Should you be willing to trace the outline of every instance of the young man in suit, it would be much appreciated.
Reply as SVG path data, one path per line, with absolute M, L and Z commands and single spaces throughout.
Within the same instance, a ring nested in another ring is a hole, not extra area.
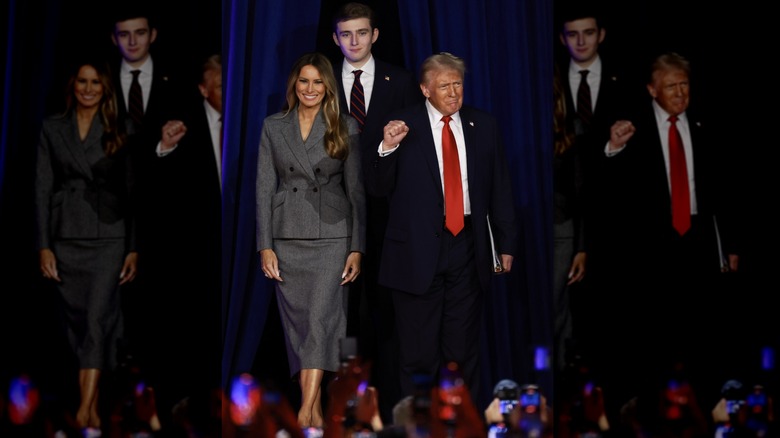
M 383 142 L 374 151 L 371 166 L 366 173 L 367 189 L 375 196 L 388 196 L 389 214 L 379 273 L 380 284 L 391 289 L 400 344 L 401 385 L 405 395 L 413 395 L 415 388 L 413 377 L 418 373 L 437 377 L 442 366 L 450 362 L 457 363 L 473 396 L 478 390 L 479 323 L 482 311 L 482 295 L 490 291 L 492 257 L 487 222 L 489 216 L 497 250 L 505 271 L 510 271 L 517 248 L 516 218 L 507 164 L 497 122 L 491 115 L 463 105 L 463 81 L 465 66 L 464 61 L 448 52 L 430 56 L 421 67 L 420 88 L 427 100 L 392 114 L 393 119 L 384 128 Z
M 583 7 L 572 7 L 564 12 L 562 17 L 559 38 L 569 54 L 567 65 L 561 70 L 566 94 L 567 112 L 571 125 L 578 136 L 587 133 L 592 126 L 602 122 L 602 128 L 607 128 L 603 124 L 612 114 L 620 94 L 622 76 L 617 73 L 616 66 L 605 62 L 599 54 L 599 49 L 606 36 L 606 30 L 594 11 Z
M 191 223 L 191 219 L 183 220 L 171 206 L 178 205 L 182 194 L 189 193 L 178 188 L 183 182 L 175 178 L 174 165 L 162 166 L 156 150 L 164 126 L 176 123 L 183 126 L 181 113 L 187 102 L 161 59 L 152 55 L 152 46 L 158 36 L 152 12 L 145 4 L 132 3 L 118 6 L 114 13 L 111 40 L 118 50 L 120 57 L 115 75 L 119 116 L 128 135 L 131 153 L 137 174 L 138 235 L 139 257 L 142 264 L 138 281 L 123 298 L 126 332 L 126 353 L 137 362 L 155 389 L 159 413 L 166 426 L 170 424 L 170 412 L 174 404 L 182 398 L 180 381 L 192 365 L 173 354 L 172 344 L 179 346 L 190 342 L 187 324 L 176 324 L 193 299 L 181 300 L 183 291 L 191 292 L 187 282 L 190 274 L 185 275 L 180 267 L 187 248 L 177 244 L 184 239 L 177 238 Z M 179 334 L 178 340 L 172 341 L 174 332 Z M 205 205 L 201 199 L 196 205 Z
M 173 107 L 176 96 L 168 73 L 161 64 L 154 64 L 151 53 L 151 47 L 157 38 L 157 30 L 148 11 L 139 7 L 128 6 L 117 11 L 114 17 L 114 24 L 111 35 L 112 42 L 118 49 L 121 59 L 116 73 L 120 117 L 126 118 L 125 125 L 130 136 L 146 131 L 159 134 L 159 130 L 166 121 L 173 119 Z M 137 89 L 140 93 L 136 94 Z
M 403 68 L 380 61 L 372 55 L 372 47 L 379 37 L 379 30 L 376 26 L 374 12 L 369 6 L 359 3 L 347 3 L 338 9 L 333 18 L 333 40 L 344 56 L 343 62 L 334 66 L 339 92 L 340 106 L 343 112 L 351 114 L 361 125 L 361 144 L 363 157 L 373 157 L 377 143 L 382 139 L 382 128 L 390 113 L 423 99 L 411 73 Z M 393 406 L 401 397 L 397 372 L 397 342 L 395 338 L 393 308 L 389 292 L 377 284 L 379 257 L 387 220 L 387 200 L 383 197 L 369 196 L 367 198 L 367 252 L 364 262 L 363 275 L 350 292 L 349 333 L 359 339 L 361 353 L 365 359 L 373 361 L 374 382 L 380 395 L 380 410 L 385 421 L 391 420 Z

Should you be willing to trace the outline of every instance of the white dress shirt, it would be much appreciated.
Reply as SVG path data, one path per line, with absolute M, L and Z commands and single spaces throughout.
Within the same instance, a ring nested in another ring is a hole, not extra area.
M 575 110 L 577 107 L 577 99 L 578 91 L 581 80 L 580 70 L 588 70 L 587 81 L 590 90 L 592 107 L 591 111 L 595 110 L 596 105 L 601 82 L 602 68 L 602 63 L 598 55 L 588 68 L 582 68 L 574 62 L 570 62 L 568 76 L 571 93 Z
M 140 67 L 136 68 L 132 67 L 123 59 L 120 66 L 119 77 L 125 104 L 125 109 L 129 111 L 129 91 L 133 77 L 132 70 L 141 70 L 138 79 L 142 92 L 144 113 L 146 110 L 150 96 L 153 78 L 153 62 L 150 55 L 145 62 Z
M 364 92 L 366 113 L 368 113 L 369 106 L 372 93 L 376 67 L 374 57 L 370 56 L 368 61 L 359 69 L 363 72 L 361 75 L 360 80 Z M 354 81 L 354 71 L 358 69 L 350 64 L 344 59 L 342 66 L 342 82 L 345 92 L 347 107 L 344 112 L 349 113 L 350 102 L 351 98 L 351 92 Z

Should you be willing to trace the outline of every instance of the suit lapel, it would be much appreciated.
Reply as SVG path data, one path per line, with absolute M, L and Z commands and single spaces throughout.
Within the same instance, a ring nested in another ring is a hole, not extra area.
M 95 135 L 96 125 L 100 125 L 99 120 L 94 120 L 91 126 L 84 143 L 80 141 L 77 118 L 75 111 L 68 119 L 64 119 L 60 126 L 59 134 L 71 155 L 78 168 L 85 177 L 90 180 L 93 178 L 91 166 L 87 158 L 85 145 L 89 145 Z
M 443 200 L 444 195 L 442 189 L 442 182 L 433 134 L 426 106 L 424 102 L 418 105 L 417 113 L 413 121 L 414 125 L 410 126 L 410 130 L 415 129 L 419 130 L 426 138 L 419 142 L 421 146 L 420 151 L 432 177 L 433 182 L 439 194 Z
M 307 149 L 302 139 L 300 125 L 298 121 L 298 113 L 297 107 L 287 115 L 284 119 L 286 123 L 285 130 L 283 137 L 291 153 L 309 178 L 313 181 L 316 181 L 313 170 L 308 158 Z M 315 144 L 314 138 L 321 140 L 324 135 L 325 128 L 324 124 L 321 120 L 321 114 L 317 115 L 306 143 L 310 145 Z
M 477 173 L 476 158 L 478 153 L 477 148 L 477 130 L 478 128 L 474 122 L 470 117 L 470 113 L 467 109 L 461 108 L 460 115 L 463 132 L 464 136 L 466 153 L 468 182 L 469 182 L 469 193 L 476 193 L 476 183 L 480 180 L 477 177 Z M 464 157 L 460 157 L 461 161 Z

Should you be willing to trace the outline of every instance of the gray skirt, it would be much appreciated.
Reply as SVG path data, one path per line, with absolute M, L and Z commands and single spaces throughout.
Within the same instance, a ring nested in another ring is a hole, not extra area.
M 350 238 L 333 239 L 314 239 L 310 240 L 274 239 L 274 250 L 278 258 L 280 274 L 283 281 L 276 284 L 276 295 L 285 337 L 286 347 L 291 376 L 295 377 L 301 369 L 319 369 L 337 372 L 339 365 L 338 339 L 346 337 L 348 286 L 340 286 L 343 269 L 350 250 Z
M 62 240 L 53 242 L 52 249 L 56 257 L 58 273 L 62 281 L 56 285 L 63 302 L 69 342 L 78 360 L 80 369 L 93 368 L 102 369 L 115 367 L 117 342 L 122 334 L 122 319 L 119 292 L 119 275 L 124 261 L 125 245 L 124 239 L 97 239 L 95 240 Z

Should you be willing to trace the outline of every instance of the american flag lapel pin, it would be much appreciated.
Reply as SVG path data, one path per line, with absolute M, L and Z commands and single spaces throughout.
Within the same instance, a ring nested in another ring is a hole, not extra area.
M 385 75 L 384 80 L 389 81 L 390 81 L 390 77 L 388 76 L 386 76 Z
M 475 126 L 474 123 L 475 122 L 470 121 L 469 124 L 472 128 L 473 127 Z

